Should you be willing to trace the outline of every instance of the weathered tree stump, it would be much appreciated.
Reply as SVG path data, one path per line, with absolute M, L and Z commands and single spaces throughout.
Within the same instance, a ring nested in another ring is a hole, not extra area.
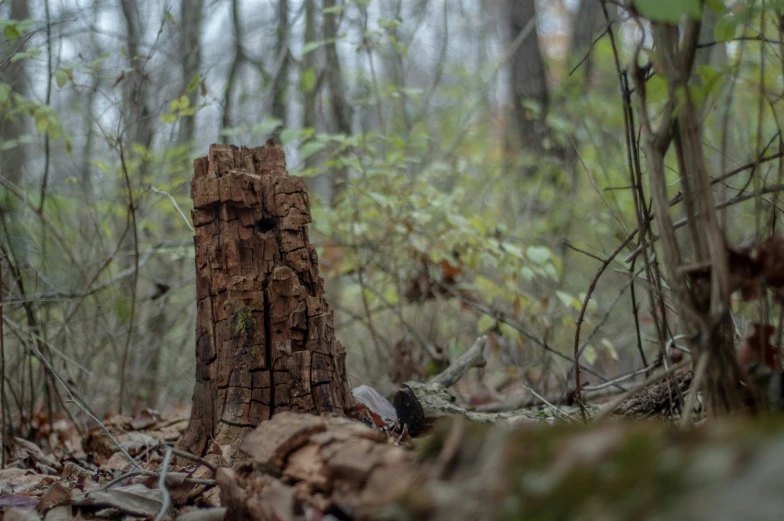
M 248 432 L 280 411 L 341 414 L 353 404 L 345 370 L 345 351 L 334 337 L 333 316 L 324 297 L 323 281 L 319 275 L 316 250 L 309 243 L 307 226 L 311 221 L 306 183 L 286 172 L 284 149 L 270 141 L 262 147 L 252 149 L 212 144 L 208 156 L 195 161 L 191 187 L 194 206 L 196 285 L 198 303 L 196 327 L 196 377 L 191 416 L 182 444 L 193 453 L 205 454 L 209 441 L 236 448 Z

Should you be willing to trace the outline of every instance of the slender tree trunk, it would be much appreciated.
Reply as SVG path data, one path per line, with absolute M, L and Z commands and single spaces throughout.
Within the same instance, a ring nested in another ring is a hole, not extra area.
M 138 10 L 139 6 L 134 0 L 120 0 L 125 23 L 129 64 L 134 69 L 134 73 L 125 76 L 125 124 L 128 129 L 131 142 L 141 144 L 148 148 L 151 144 L 153 136 L 151 114 L 146 104 L 147 95 L 146 82 L 142 68 L 144 60 L 139 57 L 139 45 L 143 34 L 143 30 Z
M 330 108 L 331 122 L 335 131 L 340 134 L 351 135 L 352 131 L 351 120 L 351 111 L 345 96 L 344 90 L 342 70 L 335 40 L 337 36 L 337 24 L 336 15 L 332 9 L 335 5 L 335 0 L 323 0 L 324 17 L 323 24 L 323 39 L 328 42 L 325 46 L 327 80 L 330 96 Z M 336 201 L 344 187 L 346 179 L 346 168 L 337 168 L 332 173 L 330 201 Z
M 580 66 L 582 70 L 582 75 L 589 83 L 592 75 L 592 50 L 591 45 L 596 35 L 602 24 L 600 0 L 582 0 L 578 9 L 573 25 L 570 62 L 572 67 L 576 66 L 587 54 L 587 58 Z
M 281 128 L 285 126 L 287 117 L 288 97 L 288 84 L 289 56 L 288 49 L 289 27 L 289 7 L 288 0 L 278 0 L 278 29 L 275 56 L 277 57 L 282 56 L 283 61 L 277 75 L 273 80 L 274 84 L 273 89 L 273 98 L 271 110 L 271 115 L 277 119 L 281 120 L 282 124 L 273 134 L 276 140 L 279 141 Z
M 200 73 L 201 65 L 201 51 L 200 38 L 203 13 L 203 0 L 181 0 L 181 28 L 179 34 L 179 53 L 182 70 L 183 91 L 185 91 L 188 85 L 195 76 Z M 194 137 L 195 115 L 181 118 L 178 138 L 179 144 L 191 143 Z M 197 104 L 198 88 L 190 93 L 186 93 L 190 101 L 191 107 Z
M 27 158 L 25 145 L 20 145 L 0 153 L 3 175 L 18 186 L 23 180 Z M 0 76 L 2 80 L 10 85 L 13 92 L 24 97 L 27 92 L 27 81 L 26 60 L 10 61 L 5 67 Z M 8 119 L 0 118 L 0 137 L 5 140 L 17 139 L 27 133 L 27 127 L 23 117 L 18 116 Z M 11 19 L 22 20 L 30 17 L 29 9 L 27 0 L 12 0 L 9 15 Z M 5 55 L 9 55 L 16 49 L 20 42 L 11 42 L 5 39 Z
M 241 47 L 241 30 L 239 18 L 238 3 L 239 0 L 232 0 L 231 7 L 231 13 L 234 43 L 233 48 L 234 55 L 232 59 L 224 93 L 222 120 L 221 125 L 221 130 L 232 126 L 232 96 L 240 63 L 242 58 Z M 223 143 L 227 143 L 229 136 L 222 136 L 221 138 Z
M 337 15 L 332 11 L 324 14 L 323 27 L 324 40 L 328 42 L 325 46 L 327 80 L 330 93 L 330 105 L 332 121 L 336 131 L 343 134 L 350 135 L 352 131 L 351 122 L 351 111 L 345 96 L 343 81 L 342 68 L 335 41 L 337 37 Z M 335 7 L 335 0 L 323 0 L 324 11 Z
M 329 91 L 330 111 L 330 122 L 334 131 L 339 134 L 352 135 L 351 111 L 345 96 L 341 64 L 335 40 L 337 36 L 337 16 L 332 9 L 336 5 L 334 0 L 323 0 L 323 7 L 326 12 L 323 19 L 323 39 L 328 42 L 324 47 L 326 62 L 325 74 Z M 343 167 L 336 167 L 329 170 L 328 200 L 333 207 L 339 200 L 347 179 L 347 169 Z M 339 306 L 341 294 L 340 280 L 338 274 L 327 278 L 326 293 L 335 306 Z
M 316 122 L 316 102 L 319 90 L 318 78 L 312 88 L 304 91 L 303 112 L 303 126 L 306 128 L 315 128 Z M 317 30 L 315 17 L 316 11 L 314 0 L 305 0 L 305 20 L 304 43 L 316 41 L 317 35 Z M 303 57 L 302 66 L 302 75 L 308 74 L 317 77 L 316 64 L 316 52 L 310 52 Z M 310 165 L 306 161 L 306 167 Z
M 543 141 L 546 135 L 545 117 L 549 106 L 549 98 L 544 61 L 539 45 L 535 20 L 534 27 L 524 39 L 511 59 L 510 85 L 513 98 L 515 121 L 522 149 L 540 153 L 544 152 Z M 516 39 L 536 17 L 535 0 L 506 0 L 509 29 L 508 36 L 510 44 Z M 536 107 L 528 107 L 532 102 Z

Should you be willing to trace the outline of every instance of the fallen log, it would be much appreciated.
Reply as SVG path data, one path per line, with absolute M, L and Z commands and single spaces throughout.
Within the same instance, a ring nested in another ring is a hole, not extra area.
M 557 428 L 539 426 L 513 429 L 471 423 L 461 416 L 439 422 L 412 453 L 389 443 L 379 433 L 343 419 L 281 413 L 255 430 L 241 446 L 247 459 L 217 473 L 222 503 L 227 509 L 226 519 L 254 521 L 332 519 L 354 520 L 471 521 L 514 519 L 620 519 L 651 520 L 780 519 L 784 504 L 780 486 L 784 471 L 779 463 L 784 456 L 784 426 L 780 419 L 755 420 L 736 417 L 689 431 L 678 430 L 664 422 L 606 422 L 589 425 L 563 425 Z
M 455 402 L 455 396 L 447 389 L 464 376 L 469 369 L 486 365 L 484 351 L 487 341 L 487 336 L 480 336 L 469 350 L 464 353 L 444 371 L 426 383 L 416 382 L 406 382 L 401 389 L 396 392 L 393 398 L 393 403 L 397 413 L 399 423 L 407 428 L 411 436 L 417 436 L 427 431 L 438 419 L 450 416 L 460 416 L 474 423 L 492 424 L 497 423 L 511 425 L 522 423 L 538 423 L 543 421 L 537 411 L 529 409 L 495 413 L 475 412 L 459 406 Z
M 356 421 L 340 418 L 281 413 L 269 421 L 264 422 L 241 442 L 240 451 L 247 459 L 231 468 L 219 468 L 217 475 L 222 505 L 228 508 L 227 519 L 244 520 L 291 520 L 300 518 L 313 519 L 313 513 L 334 515 L 339 519 L 365 519 L 379 506 L 395 501 L 411 484 L 415 475 L 413 453 L 390 444 L 387 436 Z

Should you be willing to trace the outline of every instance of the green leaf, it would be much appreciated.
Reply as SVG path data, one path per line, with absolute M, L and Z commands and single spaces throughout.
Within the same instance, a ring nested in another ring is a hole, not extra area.
M 280 119 L 272 117 L 267 117 L 260 124 L 254 125 L 251 129 L 251 133 L 255 136 L 262 136 L 267 135 L 271 133 L 277 128 L 281 126 L 283 122 Z
M 182 95 L 179 99 L 179 105 L 181 109 L 187 109 L 190 105 L 190 100 L 187 95 Z
M 551 253 L 549 249 L 545 247 L 537 246 L 531 246 L 526 249 L 526 254 L 527 258 L 536 264 L 542 265 L 548 262 L 551 257 Z
M 613 359 L 617 361 L 619 360 L 619 356 L 616 349 L 614 345 L 609 339 L 603 338 L 601 341 L 602 344 Z
M 725 5 L 723 0 L 705 0 L 705 4 L 713 13 L 721 15 L 727 12 L 727 8 Z
M 168 20 L 171 24 L 176 25 L 176 20 L 173 14 L 170 10 L 167 9 L 166 12 L 166 16 Z
M 171 124 L 176 122 L 178 118 L 176 114 L 169 112 L 165 112 L 161 114 L 160 118 L 163 123 Z
M 640 14 L 654 21 L 666 22 L 674 24 L 679 23 L 683 15 L 687 15 L 695 19 L 699 19 L 702 13 L 701 0 L 635 0 L 634 5 Z
M 37 57 L 42 54 L 42 49 L 38 48 L 31 48 L 24 52 L 20 52 L 13 55 L 10 60 L 12 64 L 13 63 L 20 61 L 24 59 Z
M 329 40 L 325 40 L 306 42 L 303 47 L 302 52 L 303 56 L 328 43 L 334 42 L 334 38 Z
M 55 73 L 55 80 L 57 85 L 61 88 L 67 83 L 68 79 L 68 74 L 62 69 L 58 69 Z
M 584 350 L 582 356 L 589 365 L 593 366 L 596 361 L 597 357 L 597 353 L 595 348 L 591 345 L 587 345 Z
M 704 65 L 699 67 L 699 72 L 701 79 L 701 93 L 703 98 L 707 98 L 710 94 L 723 79 L 725 76 L 714 67 L 709 65 Z
M 325 8 L 321 11 L 325 14 L 339 14 L 343 11 L 344 7 L 341 5 L 337 5 L 339 6 L 328 7 L 330 8 Z
M 558 290 L 556 290 L 556 296 L 566 308 L 573 308 L 575 299 L 571 294 Z
M 298 138 L 303 134 L 303 130 L 301 129 L 288 128 L 288 129 L 283 130 L 280 136 L 281 142 L 282 145 L 286 145 L 290 143 Z
M 102 63 L 107 60 L 110 56 L 110 53 L 107 53 L 88 63 L 87 66 L 90 68 L 97 69 L 100 65 Z
M 312 141 L 302 146 L 300 151 L 301 159 L 303 162 L 305 161 L 316 153 L 326 147 L 326 143 L 319 142 L 315 141 Z
M 301 78 L 300 85 L 302 92 L 308 93 L 312 91 L 315 87 L 317 78 L 316 73 L 313 67 L 309 67 L 303 74 Z
M 479 319 L 477 323 L 477 333 L 482 334 L 488 331 L 495 326 L 496 322 L 495 318 L 487 314 L 483 314 Z
M 34 117 L 35 121 L 36 129 L 39 134 L 42 134 L 48 130 L 50 122 L 48 114 L 42 111 L 36 113 Z
M 19 145 L 18 141 L 14 140 L 8 140 L 4 141 L 0 141 L 0 152 L 6 151 L 15 148 Z
M 7 83 L 0 82 L 0 104 L 4 104 L 8 102 L 10 98 L 11 90 L 11 86 Z
M 735 38 L 736 30 L 740 22 L 739 17 L 733 16 L 726 16 L 719 19 L 716 24 L 714 30 L 714 39 L 718 42 L 724 42 L 733 40 Z
M 17 38 L 21 35 L 16 24 L 11 24 L 13 25 L 8 25 L 3 29 L 3 33 L 6 38 L 11 42 L 9 43 L 14 43 Z
M 502 336 L 511 342 L 515 343 L 518 345 L 522 345 L 523 341 L 523 338 L 519 331 L 518 331 L 511 326 L 505 323 L 500 323 L 499 328 L 502 334 Z
M 198 88 L 200 81 L 200 74 L 197 73 L 191 80 L 188 85 L 186 89 L 186 92 L 190 93 L 194 91 Z
M 655 75 L 646 82 L 646 101 L 650 103 L 655 103 L 665 101 L 668 96 L 668 86 L 666 80 L 661 76 Z
M 239 126 L 241 127 L 231 127 L 223 129 L 219 132 L 221 136 L 226 136 L 230 137 L 237 136 L 249 131 L 248 127 Z

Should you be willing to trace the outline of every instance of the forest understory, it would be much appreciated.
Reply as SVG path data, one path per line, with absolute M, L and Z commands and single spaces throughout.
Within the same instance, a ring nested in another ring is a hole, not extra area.
M 780 519 L 784 506 L 784 232 L 780 193 L 784 187 L 784 2 L 777 0 L 453 0 L 84 1 L 14 0 L 0 3 L 0 411 L 0 521 L 100 519 L 306 521 L 337 520 L 505 520 Z

